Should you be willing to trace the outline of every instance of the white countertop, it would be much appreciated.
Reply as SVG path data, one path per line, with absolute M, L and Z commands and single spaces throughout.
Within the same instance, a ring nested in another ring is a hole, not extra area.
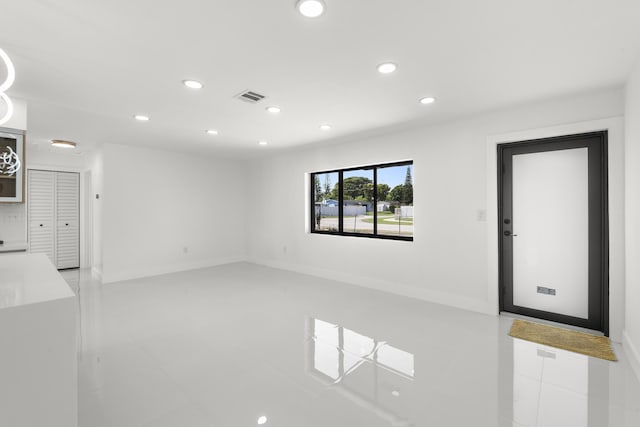
M 17 252 L 26 251 L 28 248 L 28 243 L 23 241 L 10 241 L 8 242 L 4 242 L 4 243 L 0 245 L 0 253 L 5 252 Z
M 66 282 L 54 267 L 45 254 L 25 254 L 4 255 L 0 257 L 0 310 L 11 307 L 15 307 L 65 298 L 73 298 L 74 294 Z

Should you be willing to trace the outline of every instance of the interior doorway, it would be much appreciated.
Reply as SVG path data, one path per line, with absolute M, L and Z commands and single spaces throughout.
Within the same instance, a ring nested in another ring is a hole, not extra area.
M 588 133 L 502 144 L 498 144 L 498 192 L 499 292 L 500 310 L 600 331 L 608 336 L 608 213 L 607 174 L 607 131 Z

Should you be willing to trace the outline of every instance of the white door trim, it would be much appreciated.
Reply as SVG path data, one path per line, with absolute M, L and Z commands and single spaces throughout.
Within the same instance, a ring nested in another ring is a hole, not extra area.
M 611 339 L 616 342 L 621 342 L 624 322 L 624 153 L 624 124 L 622 116 L 561 125 L 488 136 L 486 142 L 487 234 L 487 283 L 488 307 L 497 315 L 499 311 L 499 292 L 498 213 L 497 144 L 606 130 L 608 131 L 608 152 L 609 226 L 609 286 L 610 293 L 609 322 Z

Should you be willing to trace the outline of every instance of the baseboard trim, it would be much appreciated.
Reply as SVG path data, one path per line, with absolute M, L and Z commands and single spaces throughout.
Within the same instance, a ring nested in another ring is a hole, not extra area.
M 640 353 L 631 340 L 626 330 L 623 330 L 623 348 L 631 366 L 637 377 L 640 381 Z
M 435 291 L 420 289 L 401 283 L 391 282 L 364 276 L 353 275 L 341 272 L 280 261 L 250 258 L 245 261 L 255 264 L 278 269 L 304 274 L 345 283 L 398 295 L 417 299 L 429 302 L 494 316 L 496 316 L 495 309 L 486 301 Z
M 246 257 L 228 257 L 211 260 L 202 260 L 174 265 L 164 265 L 119 271 L 114 273 L 102 273 L 102 283 L 104 284 L 155 276 L 205 268 L 212 267 L 246 261 Z
M 475 299 L 442 292 L 416 288 L 406 284 L 387 281 L 364 276 L 354 275 L 336 271 L 279 261 L 240 257 L 230 257 L 210 260 L 170 266 L 157 266 L 150 268 L 131 269 L 109 274 L 101 271 L 94 267 L 92 271 L 104 284 L 174 273 L 241 262 L 247 262 L 267 267 L 304 274 L 345 283 L 353 285 L 429 302 L 494 316 L 496 315 L 495 309 L 485 300 Z

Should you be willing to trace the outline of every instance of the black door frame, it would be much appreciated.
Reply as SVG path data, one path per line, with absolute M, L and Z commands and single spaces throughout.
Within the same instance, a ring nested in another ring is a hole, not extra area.
M 524 315 L 600 331 L 609 336 L 609 256 L 608 203 L 608 150 L 607 131 L 593 132 L 501 144 L 497 144 L 498 166 L 498 221 L 499 263 L 499 306 L 501 311 Z M 504 218 L 510 218 L 512 198 L 512 171 L 511 167 L 512 155 L 588 147 L 589 238 L 589 286 L 588 319 L 584 319 L 513 305 L 513 237 L 504 235 L 504 231 L 512 231 L 512 224 L 504 224 Z

